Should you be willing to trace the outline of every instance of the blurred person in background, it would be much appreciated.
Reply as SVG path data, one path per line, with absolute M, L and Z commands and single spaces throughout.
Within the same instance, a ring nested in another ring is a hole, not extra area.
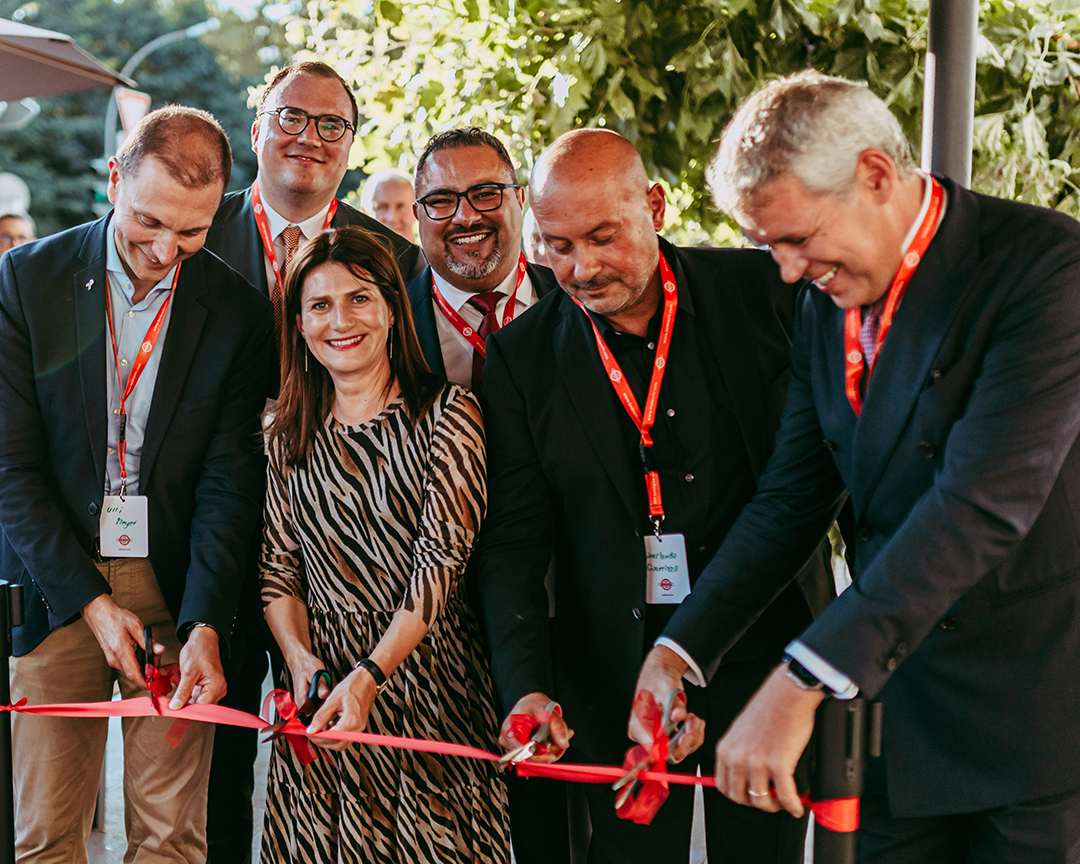
M 406 239 L 415 242 L 415 228 L 417 220 L 413 212 L 413 205 L 415 201 L 412 179 L 409 174 L 398 169 L 388 168 L 374 172 L 365 182 L 361 194 L 361 210 Z
M 19 246 L 36 239 L 34 222 L 29 214 L 10 212 L 0 215 L 0 254 L 12 248 Z

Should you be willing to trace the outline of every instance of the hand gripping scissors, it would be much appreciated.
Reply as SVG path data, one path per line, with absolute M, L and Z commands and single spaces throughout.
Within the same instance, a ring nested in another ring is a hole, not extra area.
M 322 705 L 325 699 L 319 696 L 320 685 L 324 680 L 329 690 L 334 689 L 330 673 L 323 668 L 313 675 L 309 688 L 307 699 L 303 705 L 299 708 L 294 718 L 305 726 L 309 724 L 314 715 Z M 266 743 L 285 734 L 281 731 L 291 720 L 280 720 L 279 722 L 264 728 L 262 732 L 272 734 L 261 743 Z
M 620 808 L 635 795 L 642 785 L 639 775 L 644 771 L 649 769 L 653 761 L 647 757 L 631 766 L 623 776 L 613 784 L 612 789 L 617 792 L 621 791 L 616 800 L 615 805 L 616 809 Z M 669 737 L 669 753 L 677 742 L 683 731 L 681 727 L 671 721 L 671 714 L 680 696 L 685 703 L 684 691 L 680 688 L 672 688 L 666 698 L 661 717 L 661 722 L 664 733 Z
M 535 755 L 539 746 L 551 743 L 550 732 L 550 720 L 536 726 L 526 743 L 504 754 L 498 761 L 502 764 L 516 764 L 526 761 Z M 556 702 L 550 701 L 543 711 L 553 716 L 558 706 Z

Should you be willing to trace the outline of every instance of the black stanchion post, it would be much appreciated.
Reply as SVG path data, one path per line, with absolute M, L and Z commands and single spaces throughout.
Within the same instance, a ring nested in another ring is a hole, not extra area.
M 858 697 L 848 700 L 829 698 L 822 702 L 817 711 L 812 742 L 810 791 L 812 800 L 819 801 L 859 798 L 862 793 L 867 756 L 880 756 L 881 720 L 881 704 Z M 856 833 L 829 830 L 819 823 L 814 826 L 814 864 L 856 864 Z
M 11 725 L 11 712 L 3 712 L 0 721 L 0 860 L 5 864 L 14 864 L 15 857 L 14 789 L 13 784 Z M 8 661 L 12 654 L 12 628 L 22 624 L 22 586 L 0 581 L 0 647 L 5 671 L 0 677 L 0 704 L 5 706 L 11 704 L 9 665 Z

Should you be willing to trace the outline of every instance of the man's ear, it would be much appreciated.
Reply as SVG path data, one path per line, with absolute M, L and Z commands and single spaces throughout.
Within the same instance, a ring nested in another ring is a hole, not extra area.
M 883 151 L 875 148 L 868 148 L 860 153 L 857 159 L 855 170 L 855 186 L 871 197 L 883 203 L 891 198 L 899 184 L 899 175 L 893 159 Z
M 666 197 L 663 186 L 658 183 L 654 183 L 646 193 L 646 197 L 654 229 L 659 233 L 663 229 L 666 210 Z

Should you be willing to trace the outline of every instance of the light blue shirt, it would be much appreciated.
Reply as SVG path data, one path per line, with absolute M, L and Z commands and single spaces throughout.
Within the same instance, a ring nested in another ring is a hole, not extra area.
M 134 287 L 123 267 L 115 240 L 115 230 L 111 222 L 107 234 L 107 279 L 117 351 L 114 357 L 111 337 L 106 333 L 106 377 L 109 414 L 105 494 L 119 494 L 121 483 L 118 444 L 120 423 L 119 410 L 122 391 L 117 374 L 118 367 L 122 384 L 126 388 L 130 370 L 147 331 L 170 292 L 175 273 L 175 267 L 137 304 L 133 303 Z M 173 307 L 170 302 L 153 352 L 126 403 L 126 448 L 127 494 L 139 495 L 139 470 L 146 425 Z

